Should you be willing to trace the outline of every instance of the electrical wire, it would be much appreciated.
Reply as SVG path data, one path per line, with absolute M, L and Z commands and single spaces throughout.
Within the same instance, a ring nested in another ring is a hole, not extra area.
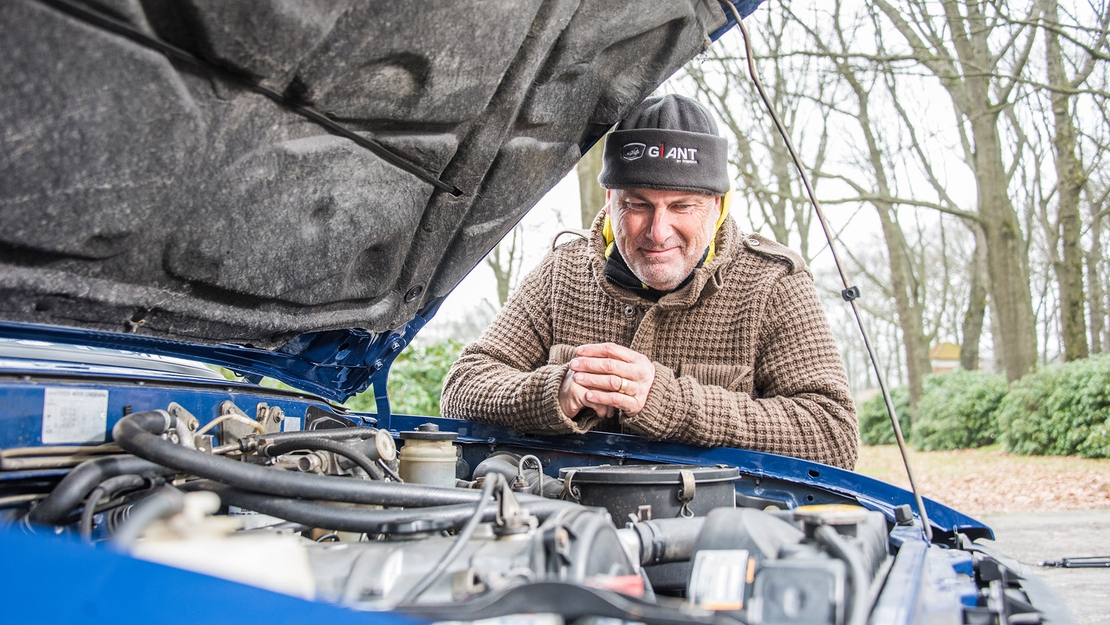
M 884 376 L 880 368 L 856 302 L 860 294 L 858 287 L 852 286 L 843 267 L 826 217 L 791 138 L 768 96 L 756 71 L 749 33 L 736 7 L 727 0 L 722 0 L 722 4 L 731 11 L 743 37 L 749 73 L 763 102 L 767 108 L 777 130 L 782 137 L 817 216 L 828 243 L 829 249 L 844 287 L 841 297 L 850 305 L 860 331 L 893 427 L 918 511 L 922 520 L 924 533 L 931 543 L 933 535 L 926 509 L 913 472 L 904 438 Z
M 485 479 L 480 498 L 472 515 L 458 535 L 456 540 L 431 571 L 422 578 L 404 597 L 400 603 L 405 604 L 411 604 L 438 579 L 458 556 L 469 541 L 483 517 L 483 511 L 487 500 L 493 497 L 494 492 L 502 477 L 496 473 L 490 473 Z
M 106 497 L 110 500 L 117 492 L 127 489 L 143 486 L 148 481 L 142 475 L 125 474 L 109 478 L 94 488 L 85 501 L 80 520 L 79 530 L 82 539 L 87 543 L 92 544 L 92 536 L 93 518 L 97 511 L 97 506 L 101 499 Z

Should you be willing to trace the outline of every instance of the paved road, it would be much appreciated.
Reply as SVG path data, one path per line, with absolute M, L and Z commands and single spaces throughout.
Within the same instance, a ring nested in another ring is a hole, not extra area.
M 1110 569 L 1057 569 L 1037 566 L 1042 561 L 1078 556 L 1110 556 L 1110 510 L 1096 511 L 1045 512 L 985 516 L 980 518 L 995 531 L 994 547 L 1003 553 L 1029 566 L 1034 573 L 1044 580 L 1062 597 L 1080 625 L 1110 625 Z

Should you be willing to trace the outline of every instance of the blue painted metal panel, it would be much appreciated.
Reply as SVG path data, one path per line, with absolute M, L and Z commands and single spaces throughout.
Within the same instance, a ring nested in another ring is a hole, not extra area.
M 897 555 L 872 613 L 869 623 L 873 625 L 908 625 L 914 622 L 917 610 L 922 597 L 926 555 L 929 546 L 921 536 L 920 528 L 899 528 L 892 530 L 892 542 L 899 543 Z
M 36 377 L 29 380 L 0 382 L 0 448 L 26 447 L 41 445 L 42 422 L 45 388 L 95 389 L 108 391 L 108 414 L 105 432 L 105 441 L 111 441 L 111 429 L 124 415 L 126 409 L 131 412 L 159 409 L 166 409 L 170 402 L 176 402 L 195 416 L 203 424 L 218 416 L 220 403 L 230 400 L 246 413 L 252 415 L 259 403 L 280 407 L 287 417 L 300 419 L 303 425 L 308 406 L 314 406 L 323 410 L 332 410 L 326 402 L 298 398 L 282 392 L 268 393 L 269 389 L 240 384 L 214 385 L 210 382 L 200 383 L 185 387 L 151 383 L 141 378 L 91 381 L 60 378 Z
M 724 0 L 734 5 L 741 16 L 746 17 L 753 13 L 764 0 Z M 725 14 L 727 18 L 727 24 L 710 34 L 710 38 L 713 42 L 717 40 L 726 32 L 736 26 L 736 21 L 730 10 L 725 9 Z
M 428 417 L 394 415 L 381 421 L 382 426 L 394 431 L 411 430 L 422 423 L 435 422 L 442 430 L 459 432 L 459 443 L 519 447 L 543 451 L 608 459 L 618 463 L 625 460 L 708 465 L 723 464 L 737 466 L 748 479 L 737 483 L 738 491 L 771 498 L 791 498 L 794 505 L 840 502 L 844 499 L 822 498 L 829 494 L 853 500 L 870 509 L 882 512 L 892 521 L 894 508 L 903 504 L 914 504 L 912 493 L 896 486 L 846 470 L 800 459 L 753 451 L 730 448 L 706 448 L 652 441 L 637 436 L 593 432 L 582 435 L 547 437 L 529 435 L 493 425 L 471 421 Z M 944 532 L 960 531 L 975 536 L 994 537 L 990 528 L 975 519 L 927 498 L 926 507 L 932 526 Z M 789 483 L 775 489 L 775 480 Z M 814 495 L 812 500 L 806 499 L 807 494 Z
M 0 585 L 5 596 L 19 601 L 5 601 L 3 621 L 9 623 L 85 623 L 89 624 L 154 623 L 165 625 L 263 624 L 267 625 L 316 623 L 341 624 L 413 625 L 422 621 L 395 613 L 374 613 L 356 612 L 336 606 L 308 601 L 212 577 L 135 559 L 103 548 L 93 548 L 63 537 L 21 534 L 18 530 L 0 529 L 0 549 L 4 564 L 0 569 Z
M 254 381 L 269 377 L 340 403 L 375 384 L 383 389 L 390 364 L 435 313 L 442 300 L 433 300 L 405 326 L 393 332 L 377 334 L 358 329 L 340 330 L 299 335 L 277 350 L 271 351 L 231 344 L 199 345 L 156 338 L 142 335 L 68 328 L 57 326 L 0 321 L 0 337 L 117 349 L 185 358 L 224 366 Z M 379 412 L 388 411 L 388 404 L 380 403 Z

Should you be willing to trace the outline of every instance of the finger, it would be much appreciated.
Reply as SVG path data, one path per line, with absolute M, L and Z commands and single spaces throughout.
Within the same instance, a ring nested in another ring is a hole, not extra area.
M 585 400 L 590 404 L 598 404 L 607 406 L 611 406 L 616 409 L 622 410 L 630 414 L 638 413 L 642 406 L 639 401 L 635 397 L 619 393 L 590 390 L 585 393 Z
M 593 409 L 602 419 L 613 418 L 616 414 L 616 409 L 608 405 L 591 402 L 586 399 L 587 388 L 575 381 L 573 372 L 569 372 L 560 388 L 558 401 L 562 412 L 570 418 L 576 417 L 580 411 L 586 408 Z
M 576 355 L 581 356 L 603 358 L 612 358 L 626 362 L 635 362 L 644 357 L 643 355 L 636 351 L 615 343 L 609 342 L 608 343 L 592 344 L 588 344 L 580 346 L 576 349 Z
M 574 374 L 574 382 L 588 389 L 609 392 L 621 392 L 630 393 L 629 388 L 632 382 L 627 379 L 615 375 L 603 374 L 595 374 L 578 372 Z
M 616 376 L 628 379 L 641 377 L 637 374 L 638 365 L 610 358 L 596 358 L 578 357 L 571 360 L 568 364 L 569 368 L 577 373 L 585 373 Z

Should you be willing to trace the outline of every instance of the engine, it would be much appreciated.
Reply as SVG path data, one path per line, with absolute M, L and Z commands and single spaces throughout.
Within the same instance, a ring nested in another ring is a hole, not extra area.
M 95 457 L 75 467 L 44 497 L 29 497 L 29 506 L 8 509 L 8 520 L 36 528 L 56 526 L 139 557 L 315 600 L 366 610 L 396 609 L 436 620 L 469 621 L 529 613 L 549 614 L 564 622 L 594 616 L 644 622 L 705 622 L 722 618 L 748 623 L 849 623 L 869 609 L 889 561 L 887 520 L 879 513 L 844 505 L 803 506 L 790 511 L 736 507 L 737 467 L 654 464 L 562 466 L 557 474 L 536 455 L 494 450 L 470 468 L 454 443 L 455 435 L 430 424 L 399 434 L 400 451 L 391 432 L 371 427 L 325 427 L 304 431 L 281 431 L 282 410 L 260 405 L 255 416 L 246 415 L 228 402 L 220 416 L 204 425 L 179 405 L 127 415 L 114 426 L 113 438 L 123 453 Z

